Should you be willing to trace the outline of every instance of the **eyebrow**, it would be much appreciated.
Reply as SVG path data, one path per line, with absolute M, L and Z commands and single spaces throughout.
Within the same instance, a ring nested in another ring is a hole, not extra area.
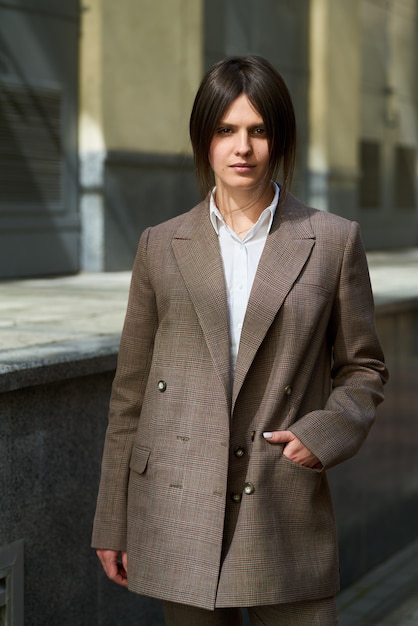
M 233 129 L 239 128 L 238 127 L 238 125 L 226 122 L 221 120 L 217 125 L 218 129 L 220 127 L 227 127 Z M 248 129 L 253 129 L 263 127 L 265 127 L 265 124 L 262 120 L 260 123 L 252 124 L 251 125 L 246 127 Z

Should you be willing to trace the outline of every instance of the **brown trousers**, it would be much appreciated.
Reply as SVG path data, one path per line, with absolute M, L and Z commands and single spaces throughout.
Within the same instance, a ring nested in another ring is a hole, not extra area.
M 251 626 L 336 626 L 338 623 L 335 597 L 316 600 L 274 605 L 269 606 L 249 607 L 248 612 Z M 216 609 L 212 611 L 170 602 L 163 603 L 166 626 L 243 626 L 241 610 L 237 608 Z

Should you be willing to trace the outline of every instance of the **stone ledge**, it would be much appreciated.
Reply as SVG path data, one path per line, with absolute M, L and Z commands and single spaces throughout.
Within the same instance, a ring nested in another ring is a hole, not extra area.
M 20 348 L 2 351 L 0 370 L 0 393 L 11 391 L 26 387 L 49 383 L 57 381 L 115 370 L 120 339 L 120 335 L 111 335 L 107 336 L 87 338 L 65 342 Z
M 397 299 L 388 297 L 386 298 L 382 298 L 376 297 L 375 307 L 375 311 L 376 317 L 383 315 L 392 315 L 400 313 L 406 313 L 418 309 L 418 296 L 413 297 L 402 299 Z
M 115 370 L 121 332 L 126 309 L 131 272 L 111 273 L 82 273 L 78 275 L 39 279 L 0 282 L 0 393 L 35 385 Z M 418 310 L 418 249 L 388 252 L 372 252 L 367 254 L 376 307 L 376 317 L 409 313 Z

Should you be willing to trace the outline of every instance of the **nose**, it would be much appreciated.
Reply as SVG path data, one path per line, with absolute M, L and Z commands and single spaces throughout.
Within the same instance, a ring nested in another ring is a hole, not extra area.
M 237 141 L 235 151 L 235 155 L 248 155 L 252 149 L 250 137 L 247 131 L 243 131 L 237 134 Z

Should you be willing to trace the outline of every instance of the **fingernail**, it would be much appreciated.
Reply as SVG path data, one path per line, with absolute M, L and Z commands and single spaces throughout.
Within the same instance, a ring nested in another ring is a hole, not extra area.
M 273 433 L 271 432 L 264 432 L 263 435 L 263 437 L 267 439 L 271 439 L 273 437 Z

